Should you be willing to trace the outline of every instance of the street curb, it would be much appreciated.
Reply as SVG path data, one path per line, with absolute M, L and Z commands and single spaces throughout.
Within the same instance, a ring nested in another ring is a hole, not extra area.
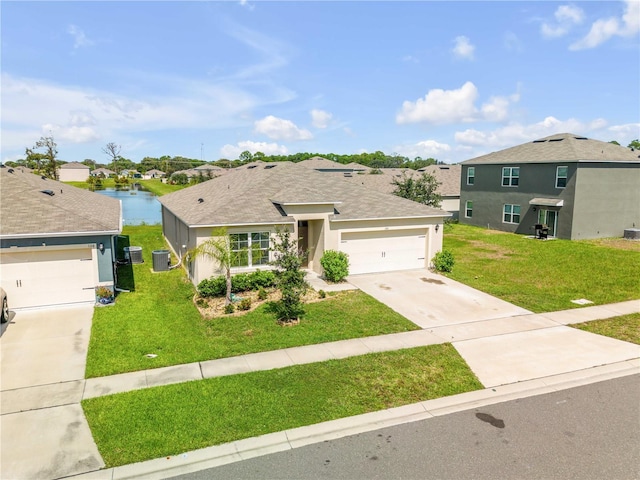
M 123 480 L 128 479 L 151 480 L 162 479 L 224 465 L 260 456 L 294 449 L 303 446 L 371 431 L 386 427 L 408 423 L 517 399 L 535 396 L 640 373 L 640 358 L 629 360 L 582 370 L 474 391 L 448 397 L 444 397 L 403 406 L 296 428 L 201 449 L 172 456 L 87 473 L 66 478 L 81 480 Z

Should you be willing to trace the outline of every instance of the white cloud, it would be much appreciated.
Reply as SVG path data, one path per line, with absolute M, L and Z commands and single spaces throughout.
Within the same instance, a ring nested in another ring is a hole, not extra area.
M 454 39 L 455 45 L 452 51 L 455 57 L 463 59 L 473 60 L 474 56 L 475 46 L 471 44 L 469 38 L 465 36 L 459 36 Z
M 313 109 L 310 113 L 312 120 L 312 124 L 314 127 L 323 129 L 328 127 L 329 123 L 332 118 L 332 114 L 323 110 Z
M 307 140 L 313 138 L 313 135 L 307 130 L 298 128 L 294 123 L 289 120 L 278 118 L 272 115 L 268 116 L 255 122 L 255 132 L 266 135 L 270 138 L 277 140 L 287 140 L 291 141 L 300 140 Z
M 447 154 L 451 151 L 450 145 L 432 140 L 425 140 L 415 143 L 417 144 L 395 146 L 393 151 L 401 155 L 413 159 L 417 157 L 426 158 L 435 158 L 442 161 L 441 156 Z
M 408 101 L 403 102 L 402 111 L 396 115 L 396 122 L 400 124 L 426 122 L 424 123 L 441 124 L 472 121 L 476 113 L 474 104 L 478 96 L 478 91 L 474 84 L 468 81 L 459 89 L 450 90 L 432 89 L 423 97 L 414 102 Z
M 474 129 L 469 129 L 460 132 L 456 132 L 454 137 L 456 142 L 461 145 L 486 148 L 494 150 L 516 145 L 539 138 L 559 133 L 572 133 L 582 135 L 590 135 L 596 132 L 601 133 L 605 131 L 607 123 L 604 119 L 598 118 L 588 122 L 584 122 L 573 118 L 563 121 L 550 116 L 537 123 L 526 125 L 515 123 L 490 131 L 482 131 Z
M 173 129 L 201 128 L 205 125 L 210 128 L 226 128 L 249 124 L 248 120 L 242 119 L 243 114 L 259 105 L 255 97 L 247 92 L 236 88 L 178 78 L 147 79 L 151 84 L 156 80 L 173 92 L 159 96 L 143 96 L 131 97 L 108 91 L 88 88 L 59 85 L 37 79 L 21 78 L 2 73 L 2 153 L 7 154 L 13 149 L 25 149 L 24 136 L 37 136 L 26 144 L 32 144 L 41 135 L 45 125 L 54 125 L 60 137 L 70 143 L 79 143 L 115 137 L 133 132 Z M 280 101 L 264 97 L 264 101 Z
M 93 46 L 94 42 L 88 38 L 86 36 L 83 30 L 77 26 L 72 24 L 67 27 L 67 33 L 71 35 L 74 39 L 74 50 L 82 47 L 86 47 Z
M 605 19 L 598 19 L 593 23 L 589 32 L 586 36 L 570 45 L 569 50 L 579 50 L 593 48 L 605 42 L 614 36 L 630 37 L 636 34 L 640 31 L 640 1 L 636 0 L 627 0 L 624 13 L 620 19 L 613 17 Z
M 415 123 L 446 124 L 477 121 L 486 120 L 484 121 L 502 122 L 508 118 L 510 105 L 519 101 L 519 94 L 513 94 L 507 97 L 503 96 L 491 96 L 489 101 L 483 104 L 480 109 L 476 108 L 475 103 L 478 97 L 478 91 L 474 84 L 468 81 L 459 89 L 450 90 L 434 89 L 430 90 L 425 97 L 413 102 L 407 101 L 403 102 L 402 111 L 395 116 L 397 124 Z
M 549 38 L 554 38 L 566 35 L 571 29 L 575 25 L 581 24 L 584 20 L 584 11 L 578 7 L 569 5 L 561 5 L 556 10 L 554 14 L 556 23 L 552 24 L 546 22 L 541 25 L 541 32 L 544 37 Z
M 268 156 L 271 155 L 285 155 L 289 153 L 287 147 L 273 143 L 247 141 L 237 142 L 237 145 L 226 144 L 220 149 L 220 153 L 223 158 L 232 159 L 237 159 L 242 152 L 249 151 L 254 154 L 257 152 L 261 152 Z

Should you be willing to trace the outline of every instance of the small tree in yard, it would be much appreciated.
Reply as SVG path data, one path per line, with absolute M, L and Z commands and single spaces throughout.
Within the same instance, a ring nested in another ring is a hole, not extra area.
M 236 252 L 231 250 L 230 239 L 226 228 L 223 227 L 213 230 L 211 237 L 187 253 L 187 260 L 193 259 L 197 257 L 202 257 L 207 258 L 217 263 L 224 271 L 226 279 L 226 287 L 225 306 L 231 304 L 231 293 L 232 289 L 231 276 L 231 269 L 238 261 L 244 252 Z
M 297 243 L 291 237 L 291 232 L 287 230 L 278 230 L 276 234 L 276 241 L 273 248 L 274 254 L 274 259 L 271 263 L 276 269 L 276 284 L 282 295 L 281 301 L 268 303 L 268 310 L 277 316 L 278 320 L 284 323 L 290 323 L 298 319 L 305 313 L 301 299 L 308 287 L 304 278 L 306 274 L 301 268 L 303 259 L 306 253 L 299 253 Z

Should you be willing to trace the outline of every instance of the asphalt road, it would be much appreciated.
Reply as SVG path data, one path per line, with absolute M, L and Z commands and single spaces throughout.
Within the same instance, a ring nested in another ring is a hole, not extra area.
M 251 479 L 494 479 L 589 479 L 628 480 L 640 478 L 640 375 L 634 375 L 562 391 L 489 406 L 366 433 L 239 462 L 174 478 L 178 480 Z

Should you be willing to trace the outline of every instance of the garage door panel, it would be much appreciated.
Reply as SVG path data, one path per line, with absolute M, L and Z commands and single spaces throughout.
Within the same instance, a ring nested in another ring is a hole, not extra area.
M 2 286 L 6 290 L 13 308 L 19 308 L 95 301 L 95 293 L 94 289 L 97 277 L 97 266 L 90 248 L 68 249 L 2 253 L 0 257 L 0 274 Z
M 350 269 L 350 274 L 377 272 L 408 269 L 421 268 L 425 266 L 426 239 L 426 233 L 424 229 L 411 229 L 407 230 L 388 230 L 357 232 L 344 232 L 341 237 L 340 250 L 349 255 Z

